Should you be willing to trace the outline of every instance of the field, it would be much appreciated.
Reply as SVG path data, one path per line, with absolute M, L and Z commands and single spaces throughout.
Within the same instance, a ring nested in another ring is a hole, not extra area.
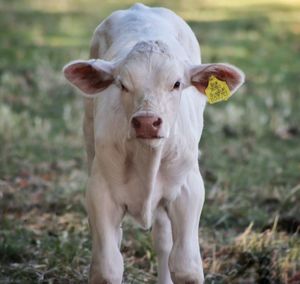
M 203 62 L 229 62 L 238 66 L 246 73 L 247 80 L 242 89 L 227 102 L 207 106 L 205 113 L 205 126 L 200 146 L 202 154 L 199 162 L 206 186 L 206 200 L 199 229 L 200 242 L 207 283 L 284 283 L 295 284 L 300 282 L 300 93 L 299 81 L 300 59 L 300 1 L 287 0 L 179 1 L 163 0 L 159 2 L 147 0 L 146 4 L 169 7 L 183 17 L 195 32 L 201 45 Z M 0 243 L 0 283 L 87 283 L 91 244 L 84 204 L 84 193 L 87 175 L 81 128 L 83 109 L 82 99 L 64 80 L 61 73 L 62 66 L 70 60 L 88 57 L 89 40 L 96 25 L 114 10 L 129 7 L 132 1 L 70 0 L 41 1 L 37 0 L 0 0 Z M 122 252 L 125 258 L 125 283 L 156 283 L 156 259 L 151 244 L 150 234 L 139 229 L 130 219 L 124 223 L 124 238 Z

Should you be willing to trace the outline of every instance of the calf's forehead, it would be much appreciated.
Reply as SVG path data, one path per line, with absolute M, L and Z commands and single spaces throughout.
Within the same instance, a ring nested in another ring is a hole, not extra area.
M 141 88 L 146 85 L 150 84 L 154 87 L 163 87 L 173 83 L 177 80 L 180 80 L 184 73 L 183 65 L 174 58 L 171 58 L 161 54 L 152 53 L 151 55 L 147 54 L 140 54 L 140 56 L 128 59 L 120 66 L 119 73 L 121 79 L 132 85 L 133 88 Z
M 132 87 L 137 88 L 149 83 L 157 87 L 169 84 L 172 81 L 180 79 L 184 72 L 183 66 L 171 50 L 171 48 L 164 42 L 158 40 L 154 41 L 151 40 L 147 41 L 138 42 L 132 49 L 120 65 L 119 68 L 119 74 L 121 79 L 132 85 Z

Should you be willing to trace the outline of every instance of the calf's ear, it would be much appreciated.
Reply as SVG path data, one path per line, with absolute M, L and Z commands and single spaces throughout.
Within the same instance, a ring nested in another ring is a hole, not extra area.
M 245 79 L 245 76 L 243 72 L 235 66 L 224 63 L 217 63 L 215 64 L 204 64 L 193 66 L 190 70 L 190 76 L 191 84 L 195 86 L 201 93 L 205 94 L 205 89 L 207 88 L 210 77 L 214 76 L 218 79 L 226 82 L 231 92 L 234 93 L 243 83 Z
M 70 83 L 78 88 L 86 95 L 90 97 L 100 92 L 108 87 L 114 80 L 112 72 L 113 70 L 113 65 L 109 62 L 102 60 L 96 59 L 98 60 L 83 60 L 73 61 L 68 64 L 63 68 L 63 72 L 65 77 Z

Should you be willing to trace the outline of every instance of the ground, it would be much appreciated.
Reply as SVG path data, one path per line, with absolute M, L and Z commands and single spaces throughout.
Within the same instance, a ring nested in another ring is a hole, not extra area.
M 195 1 L 144 1 L 149 4 L 169 7 L 187 20 L 201 42 L 203 62 L 228 62 L 239 66 L 246 74 L 246 82 L 243 88 L 227 102 L 207 106 L 205 114 L 205 126 L 200 146 L 202 154 L 199 162 L 206 186 L 206 199 L 199 231 L 200 241 L 207 283 L 300 283 L 299 203 L 300 199 L 300 94 L 299 87 L 300 49 L 300 2 L 295 0 Z M 89 40 L 96 25 L 113 10 L 130 6 L 130 1 L 63 0 L 59 1 L 17 0 L 0 0 L 0 37 L 0 202 L 0 283 L 87 283 L 91 244 L 84 204 L 84 191 L 87 175 L 81 128 L 83 109 L 82 98 L 63 80 L 61 67 L 70 60 L 88 57 Z M 150 234 L 139 229 L 130 219 L 124 223 L 124 238 L 122 252 L 125 258 L 125 283 L 156 283 L 156 259 L 151 244 Z

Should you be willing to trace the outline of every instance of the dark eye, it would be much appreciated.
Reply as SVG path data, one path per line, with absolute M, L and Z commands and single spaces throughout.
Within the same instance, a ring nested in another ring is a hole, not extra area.
M 124 86 L 122 82 L 120 82 L 121 87 L 122 91 L 128 92 L 128 89 Z
M 180 87 L 180 82 L 178 81 L 176 81 L 173 87 L 173 89 L 179 89 Z

